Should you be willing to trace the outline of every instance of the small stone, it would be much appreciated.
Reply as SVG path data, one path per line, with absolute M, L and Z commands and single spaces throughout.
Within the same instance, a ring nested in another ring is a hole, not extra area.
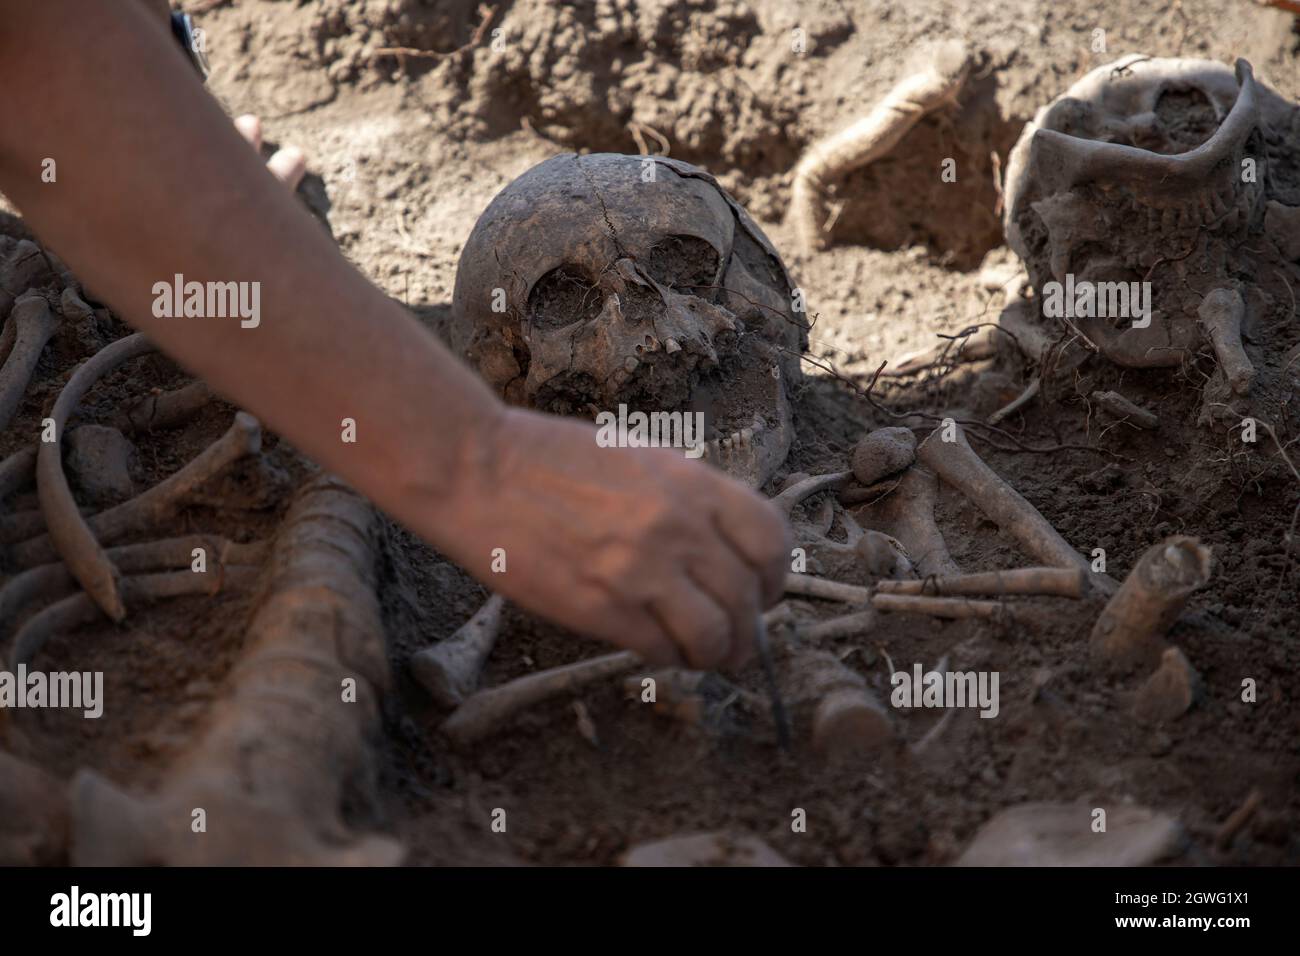
M 627 851 L 621 860 L 622 866 L 637 867 L 737 866 L 756 867 L 786 867 L 792 865 L 764 842 L 755 837 L 722 833 L 705 833 L 671 837 L 663 840 L 640 844 Z
M 82 425 L 70 431 L 67 436 L 66 467 L 89 502 L 99 504 L 120 500 L 133 494 L 134 486 L 129 471 L 129 463 L 135 447 L 117 429 L 96 425 Z
M 1175 852 L 1182 839 L 1182 829 L 1172 818 L 1141 807 L 1120 805 L 1100 808 L 1106 811 L 1106 830 L 1100 833 L 1094 830 L 1095 808 L 1085 804 L 1027 803 L 1002 811 L 984 825 L 956 863 L 962 866 L 1148 866 Z
M 1180 649 L 1171 646 L 1162 653 L 1160 666 L 1147 680 L 1138 692 L 1134 710 L 1135 716 L 1141 721 L 1151 723 L 1174 720 L 1189 710 L 1199 693 L 1200 681 L 1199 676 Z
M 888 427 L 873 431 L 859 441 L 852 454 L 852 470 L 857 480 L 867 487 L 883 478 L 901 471 L 911 465 L 915 460 L 916 439 L 911 429 L 900 427 Z

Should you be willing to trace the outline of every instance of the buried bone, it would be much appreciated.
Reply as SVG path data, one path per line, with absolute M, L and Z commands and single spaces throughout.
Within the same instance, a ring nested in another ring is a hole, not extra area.
M 810 739 L 815 752 L 830 755 L 871 752 L 893 738 L 894 730 L 887 711 L 876 699 L 861 676 L 847 667 L 833 654 L 821 650 L 797 649 L 787 655 L 782 682 L 784 694 L 790 699 L 797 713 L 801 710 L 810 711 Z
M 1207 295 L 1197 311 L 1200 321 L 1214 350 L 1221 369 L 1233 391 L 1239 395 L 1248 394 L 1255 375 L 1255 369 L 1246 354 L 1242 342 L 1242 326 L 1245 313 L 1245 304 L 1240 294 L 1232 289 L 1216 289 Z
M 1093 391 L 1090 397 L 1092 401 L 1097 403 L 1101 408 L 1118 421 L 1126 421 L 1139 428 L 1150 430 L 1159 429 L 1160 419 L 1153 413 L 1137 405 L 1116 391 Z
M 943 481 L 959 491 L 1000 527 L 1018 541 L 1030 555 L 1054 567 L 1076 568 L 1091 573 L 1089 562 L 1068 543 L 1026 499 L 988 467 L 969 445 L 961 427 L 952 422 L 953 441 L 944 441 L 944 435 L 949 426 L 941 425 L 922 442 L 918 450 L 918 459 L 934 471 Z M 1103 574 L 1091 574 L 1090 581 L 1102 591 L 1114 590 L 1114 582 Z
M 917 574 L 923 577 L 959 575 L 961 571 L 951 557 L 943 537 L 934 520 L 934 509 L 937 499 L 937 483 L 934 473 L 914 464 L 905 471 L 892 490 L 866 508 L 867 524 L 872 528 L 888 535 L 900 543 Z
M 45 299 L 39 294 L 22 295 L 15 303 L 7 327 L 14 328 L 14 344 L 0 369 L 0 430 L 6 429 L 20 405 L 46 345 L 59 326 L 59 318 L 49 307 Z
M 469 620 L 446 639 L 413 655 L 410 662 L 411 673 L 439 706 L 451 708 L 460 705 L 477 687 L 480 673 L 497 639 L 504 599 L 495 593 Z
M 1154 723 L 1174 720 L 1190 709 L 1202 692 L 1202 686 L 1199 676 L 1179 648 L 1169 647 L 1162 653 L 1160 666 L 1145 682 L 1139 690 L 1134 706 L 1134 714 L 1141 722 Z
M 356 833 L 343 817 L 344 805 L 373 805 L 374 762 L 367 739 L 378 729 L 379 699 L 389 682 L 375 581 L 376 512 L 337 479 L 318 475 L 299 493 L 277 535 L 267 568 L 263 593 L 249 624 L 243 654 L 232 669 L 202 731 L 188 751 L 167 770 L 158 791 L 144 795 L 127 794 L 91 770 L 80 770 L 72 784 L 74 865 L 395 865 L 405 856 L 401 845 L 386 836 Z M 191 831 L 193 809 L 203 808 L 210 825 L 220 825 L 220 837 Z
M 885 594 L 920 595 L 1037 595 L 1059 596 L 1078 599 L 1084 596 L 1087 588 L 1087 574 L 1080 569 L 1041 567 L 972 573 L 949 577 L 926 578 L 919 580 L 882 581 L 877 584 L 877 592 Z
M 1194 537 L 1173 536 L 1146 550 L 1102 611 L 1091 633 L 1090 647 L 1094 660 L 1120 670 L 1138 664 L 1154 667 L 1164 649 L 1164 636 L 1177 619 L 1191 594 L 1210 580 L 1211 552 Z

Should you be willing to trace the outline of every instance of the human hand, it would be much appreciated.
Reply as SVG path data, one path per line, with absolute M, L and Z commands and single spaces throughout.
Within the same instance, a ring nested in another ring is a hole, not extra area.
M 504 409 L 478 461 L 470 465 L 438 537 L 454 537 L 453 556 L 494 589 L 526 609 L 576 631 L 634 651 L 652 664 L 685 664 L 698 669 L 739 666 L 751 655 L 758 615 L 781 596 L 791 545 L 789 528 L 777 509 L 759 495 L 700 462 L 687 460 L 680 450 L 601 448 L 591 425 L 519 409 Z M 491 573 L 492 552 L 504 548 L 506 572 Z
M 297 147 L 287 146 L 275 152 L 267 161 L 266 166 L 275 177 L 286 184 L 292 192 L 296 190 L 306 171 L 306 157 Z M 262 124 L 260 118 L 251 114 L 244 114 L 234 120 L 235 127 L 244 138 L 260 154 L 262 143 Z

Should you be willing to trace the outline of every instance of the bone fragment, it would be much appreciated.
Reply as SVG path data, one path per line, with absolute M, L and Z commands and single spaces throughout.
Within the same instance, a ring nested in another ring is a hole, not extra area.
M 1153 667 L 1164 649 L 1163 637 L 1179 616 L 1191 593 L 1208 582 L 1211 569 L 1211 552 L 1194 537 L 1173 536 L 1150 548 L 1140 559 L 1103 610 L 1091 632 L 1090 647 L 1094 660 L 1121 669 L 1140 663 Z
M 358 835 L 344 819 L 344 806 L 369 807 L 375 802 L 374 759 L 367 740 L 378 730 L 379 698 L 389 684 L 384 637 L 375 585 L 376 513 L 364 500 L 336 479 L 319 475 L 297 496 L 280 528 L 263 579 L 262 596 L 249 625 L 243 650 L 191 749 L 168 768 L 158 791 L 145 795 L 127 794 L 88 769 L 73 780 L 74 865 L 395 865 L 405 853 L 395 840 L 376 834 Z M 192 832 L 194 808 L 205 810 L 209 833 Z
M 1021 393 L 1008 404 L 994 412 L 988 419 L 988 424 L 995 425 L 1016 412 L 1030 401 L 1039 393 L 1041 386 L 1041 379 L 1036 375 Z
M 877 622 L 877 616 L 874 609 L 867 610 L 843 615 L 799 629 L 799 637 L 810 643 L 815 643 L 846 638 L 858 638 L 871 631 Z
M 1153 413 L 1137 405 L 1121 394 L 1114 391 L 1093 391 L 1090 398 L 1115 419 L 1128 422 L 1142 429 L 1151 430 L 1159 428 L 1161 420 Z
M 881 581 L 877 585 L 877 592 L 883 594 L 926 595 L 1048 595 L 1080 599 L 1087 590 L 1087 575 L 1083 570 L 1076 568 L 1037 567 L 965 574 L 952 577 Z
M 831 755 L 870 752 L 893 738 L 893 727 L 886 710 L 874 697 L 861 676 L 847 667 L 833 654 L 817 650 L 804 650 L 792 655 L 784 682 L 790 698 L 796 702 L 805 701 L 812 704 L 811 743 L 816 752 Z
M 1200 692 L 1200 679 L 1181 650 L 1175 647 L 1168 647 L 1162 654 L 1160 667 L 1149 677 L 1138 692 L 1134 713 L 1139 720 L 1148 723 L 1156 723 L 1174 720 L 1190 709 Z
M 113 423 L 122 433 L 127 433 L 173 427 L 191 418 L 213 402 L 217 397 L 203 382 L 194 382 L 174 390 L 150 395 L 136 401 L 118 413 Z
M 982 827 L 956 863 L 960 866 L 1148 866 L 1175 852 L 1183 839 L 1183 830 L 1172 818 L 1141 807 L 1120 804 L 1106 807 L 1106 830 L 1098 832 L 1093 829 L 1094 807 L 1088 804 L 1028 803 L 1014 806 L 1000 812 Z
M 1090 582 L 1104 592 L 1110 592 L 1116 584 L 1103 574 L 1092 574 L 1088 561 L 1065 541 L 1061 536 L 1032 505 L 982 461 L 969 445 L 963 429 L 954 423 L 938 426 L 918 448 L 918 459 L 971 501 L 987 516 L 1014 538 L 1034 557 L 1050 566 L 1081 569 L 1091 575 Z M 945 441 L 942 436 L 950 427 L 955 440 Z
M 872 607 L 880 611 L 903 613 L 922 614 L 951 619 L 968 619 L 972 618 L 998 620 L 1008 616 L 1011 612 L 1007 606 L 999 602 L 972 600 L 964 598 L 936 597 L 896 594 L 876 594 L 871 601 Z
M 874 529 L 886 532 L 902 544 L 917 573 L 922 576 L 951 576 L 961 574 L 961 570 L 950 556 L 946 543 L 934 519 L 934 509 L 937 499 L 937 483 L 934 473 L 914 464 L 905 472 L 892 492 L 870 505 L 867 524 Z
M 222 436 L 173 475 L 132 499 L 93 516 L 86 523 L 92 536 L 108 544 L 129 534 L 150 530 L 168 521 L 196 490 L 238 460 L 260 450 L 261 430 L 256 419 L 244 412 L 238 412 L 231 426 Z M 17 545 L 12 552 L 14 563 L 21 568 L 52 562 L 59 554 L 50 536 L 46 535 Z
M 1245 305 L 1240 293 L 1233 289 L 1216 289 L 1207 295 L 1198 309 L 1198 316 L 1218 359 L 1220 367 L 1233 391 L 1239 395 L 1248 394 L 1256 371 L 1244 350 L 1241 334 L 1245 310 Z
M 1254 817 L 1262 803 L 1263 795 L 1259 789 L 1252 789 L 1243 803 L 1226 818 L 1216 833 L 1215 840 L 1215 846 L 1221 851 L 1226 851 L 1231 845 L 1234 838 L 1250 821 Z
M 813 597 L 861 605 L 869 604 L 873 592 L 868 588 L 828 580 L 801 573 L 792 573 L 787 575 L 785 583 L 785 593 L 807 597 Z
M 797 482 L 775 496 L 771 500 L 788 518 L 795 506 L 814 494 L 829 489 L 840 489 L 852 476 L 852 472 L 846 471 L 808 477 Z
M 17 298 L 8 322 L 14 329 L 14 344 L 0 370 L 0 430 L 8 428 L 11 420 L 20 405 L 46 345 L 59 326 L 59 317 L 51 311 L 44 297 L 36 294 L 28 294 Z
M 461 704 L 477 687 L 480 673 L 497 639 L 504 599 L 494 593 L 470 619 L 448 638 L 413 655 L 410 664 L 412 673 L 439 706 L 450 708 Z
M 633 652 L 623 651 L 597 657 L 525 676 L 495 687 L 477 691 L 466 699 L 441 726 L 442 731 L 456 747 L 466 747 L 500 729 L 506 721 L 526 708 L 596 682 L 621 675 L 641 665 L 641 659 Z
M 826 249 L 828 241 L 823 203 L 826 191 L 833 182 L 852 170 L 866 166 L 890 152 L 922 117 L 945 103 L 953 103 L 965 83 L 970 67 L 969 53 L 959 42 L 951 41 L 937 46 L 928 57 L 927 68 L 899 82 L 866 117 L 809 148 L 795 169 L 791 211 L 801 246 L 806 253 Z
M 887 580 L 911 578 L 915 575 L 915 570 L 905 549 L 901 543 L 891 536 L 874 530 L 867 530 L 856 546 L 868 571 L 874 578 Z
M 970 334 L 957 339 L 946 339 L 935 345 L 904 355 L 896 362 L 889 364 L 881 374 L 885 377 L 901 377 L 917 373 L 944 363 L 951 364 L 966 363 L 994 357 L 997 353 L 997 331 L 992 326 L 977 329 Z
M 902 471 L 915 461 L 916 438 L 911 429 L 902 427 L 889 427 L 874 430 L 859 440 L 852 453 L 852 469 L 854 477 L 864 486 L 870 486 L 884 478 Z

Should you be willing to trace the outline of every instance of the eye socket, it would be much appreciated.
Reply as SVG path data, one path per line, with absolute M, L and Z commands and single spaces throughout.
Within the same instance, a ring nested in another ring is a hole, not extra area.
M 543 275 L 533 286 L 529 293 L 527 305 L 527 317 L 531 327 L 542 330 L 560 329 L 576 323 L 593 321 L 599 315 L 603 306 L 603 299 L 600 289 L 581 272 L 568 266 L 561 266 Z
M 710 287 L 719 285 L 721 258 L 719 252 L 708 242 L 697 237 L 684 235 L 672 235 L 661 240 L 651 249 L 648 262 L 642 264 L 648 274 L 662 285 L 683 294 L 693 294 L 712 301 L 719 290 Z

